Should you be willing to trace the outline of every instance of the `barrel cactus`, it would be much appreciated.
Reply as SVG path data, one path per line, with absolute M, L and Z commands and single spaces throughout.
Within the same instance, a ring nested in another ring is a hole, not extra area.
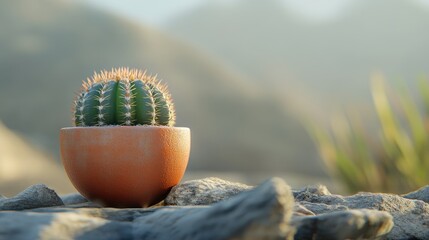
M 142 71 L 137 69 L 120 68 L 93 74 L 93 78 L 88 78 L 82 85 L 81 91 L 77 94 L 73 109 L 75 126 L 93 126 L 124 125 L 128 126 L 135 125 L 155 125 L 174 126 L 175 122 L 175 114 L 174 105 L 166 86 L 156 79 L 156 76 L 151 76 Z

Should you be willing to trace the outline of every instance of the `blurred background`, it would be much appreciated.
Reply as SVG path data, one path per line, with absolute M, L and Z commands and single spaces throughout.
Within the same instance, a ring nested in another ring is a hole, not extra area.
M 429 0 L 268 0 L 264 1 L 246 0 L 211 1 L 207 0 L 158 1 L 130 0 L 16 0 L 0 1 L 0 195 L 12 195 L 32 184 L 43 182 L 62 193 L 75 192 L 61 166 L 58 141 L 60 128 L 72 126 L 71 113 L 72 101 L 82 82 L 95 71 L 125 66 L 147 69 L 167 83 L 176 104 L 177 126 L 191 127 L 192 133 L 192 153 L 185 179 L 214 176 L 255 185 L 270 176 L 281 176 L 294 187 L 320 183 L 328 185 L 334 192 L 353 192 L 362 190 L 403 192 L 429 183 L 424 176 L 429 167 L 429 143 L 426 139 L 427 125 L 424 101 L 415 100 L 429 95 L 419 92 L 419 85 L 429 68 Z M 384 110 L 373 99 L 378 93 L 392 101 L 392 115 L 398 124 L 388 131 L 380 120 Z M 422 169 L 418 180 L 397 188 L 382 185 L 378 188 L 368 188 L 371 179 L 378 178 L 380 182 L 406 182 L 415 169 Z M 395 108 L 395 100 L 401 96 L 407 96 L 409 107 L 415 107 L 414 118 L 420 125 L 413 128 L 414 121 L 405 122 L 401 119 L 405 104 Z M 419 147 L 411 160 L 405 157 L 399 140 L 408 139 L 408 152 L 415 150 L 414 135 L 418 135 Z M 414 168 L 405 170 L 404 159 L 415 162 Z M 386 137 L 395 129 L 405 135 L 396 134 L 394 139 Z M 340 127 L 345 125 L 352 131 L 338 134 Z M 380 151 L 386 164 L 379 168 Z M 365 135 L 365 140 L 356 141 L 358 134 Z M 346 119 L 339 124 L 336 116 Z M 370 77 L 376 72 L 380 77 Z

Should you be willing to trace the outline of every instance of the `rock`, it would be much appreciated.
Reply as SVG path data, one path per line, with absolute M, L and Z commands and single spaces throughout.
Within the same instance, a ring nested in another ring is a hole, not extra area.
M 315 215 L 315 214 L 304 206 L 299 203 L 295 203 L 294 208 L 294 216 L 311 216 Z
M 4 212 L 0 211 L 0 239 L 39 239 L 40 229 L 44 226 L 48 226 L 53 218 L 53 214 L 37 214 L 22 212 L 18 212 L 6 211 Z
M 351 239 L 373 239 L 378 238 L 390 232 L 394 224 L 392 216 L 386 212 L 371 210 L 351 210 L 349 211 L 343 211 L 318 215 L 317 216 L 295 217 L 292 221 L 292 225 L 297 226 L 297 232 L 294 238 L 297 239 L 330 239 L 334 240 Z
M 292 191 L 281 179 L 272 179 L 262 184 L 256 188 L 210 206 L 171 206 L 155 208 L 139 209 L 88 208 L 84 209 L 63 207 L 49 208 L 41 208 L 16 212 L 8 211 L 0 213 L 0 239 L 56 239 L 60 236 L 65 239 L 180 239 L 293 239 L 294 227 L 289 224 L 294 205 Z
M 97 203 L 89 201 L 84 197 L 78 193 L 73 193 L 69 194 L 61 196 L 61 198 L 64 204 L 69 208 L 102 208 L 103 206 Z
M 412 199 L 421 200 L 427 203 L 429 203 L 429 185 L 426 186 L 421 188 L 413 192 L 403 195 L 404 198 Z
M 52 208 L 50 212 L 28 212 L 24 211 L 20 212 L 12 212 L 8 211 L 4 212 L 0 212 L 0 239 L 73 239 L 79 237 L 81 233 L 101 226 L 107 222 L 105 219 L 84 215 L 78 211 L 74 212 L 55 212 L 55 210 L 60 211 L 61 209 Z
M 330 205 L 322 203 L 311 203 L 303 201 L 299 203 L 300 205 L 309 211 L 310 211 L 317 214 L 321 214 L 334 212 L 341 211 L 345 211 L 349 210 L 349 208 L 345 206 L 341 205 Z
M 43 184 L 38 184 L 30 187 L 24 190 L 24 191 L 13 197 L 0 200 L 0 210 L 19 210 L 37 208 L 45 207 L 60 206 L 64 205 L 61 199 L 55 192 L 55 191 L 49 188 Z
M 294 197 L 297 198 L 302 198 L 306 195 L 315 195 L 320 196 L 331 195 L 331 194 L 325 185 L 318 185 L 316 186 L 310 186 L 303 188 L 299 190 L 294 190 L 293 193 Z
M 280 179 L 274 178 L 264 183 L 252 190 L 244 192 L 227 200 L 219 202 L 209 207 L 192 207 L 176 210 L 176 214 L 172 214 L 173 210 L 167 208 L 156 212 L 153 214 L 138 219 L 137 222 L 145 227 L 137 231 L 139 237 L 146 239 L 171 239 L 172 236 L 177 239 L 288 239 L 292 239 L 294 234 L 294 228 L 289 226 L 288 222 L 292 214 L 294 204 L 292 194 L 290 188 Z M 169 228 L 169 232 L 164 230 Z M 209 201 L 214 198 L 208 198 Z
M 232 197 L 244 191 L 252 189 L 252 187 L 244 184 L 239 183 L 235 183 L 223 180 L 218 178 L 211 177 L 198 180 L 190 180 L 173 187 L 171 191 L 164 201 L 166 205 L 188 206 L 189 205 L 209 205 Z
M 429 204 L 423 201 L 427 198 L 427 187 L 402 196 L 377 193 L 361 193 L 350 196 L 343 196 L 332 194 L 322 185 L 310 187 L 292 191 L 282 180 L 275 178 L 268 181 L 255 188 L 214 178 L 207 178 L 200 180 L 189 181 L 175 187 L 167 198 L 164 203 L 148 208 L 134 208 L 126 209 L 104 208 L 87 200 L 79 194 L 75 193 L 58 197 L 54 191 L 43 185 L 34 185 L 13 198 L 0 198 L 0 210 L 9 210 L 0 212 L 0 239 L 36 239 L 40 238 L 53 239 L 60 238 L 71 239 L 273 239 L 429 239 Z
M 355 195 L 345 197 L 338 195 L 328 195 L 312 194 L 308 192 L 301 194 L 297 194 L 295 199 L 303 206 L 316 214 L 321 214 L 329 212 L 342 211 L 349 209 L 370 209 L 389 212 L 393 217 L 395 224 L 391 232 L 387 235 L 387 239 L 429 239 L 429 204 L 419 200 L 415 200 L 407 199 L 397 195 L 377 193 L 359 193 Z
M 72 194 L 62 195 L 61 198 L 62 200 L 65 205 L 69 205 L 85 203 L 89 201 L 79 193 L 70 193 Z

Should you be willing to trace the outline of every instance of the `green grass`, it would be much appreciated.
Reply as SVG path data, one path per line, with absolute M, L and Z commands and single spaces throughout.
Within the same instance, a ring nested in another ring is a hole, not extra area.
M 429 133 L 429 83 L 425 80 L 420 81 L 418 99 L 413 99 L 410 89 L 404 88 L 394 91 L 390 90 L 381 75 L 373 76 L 371 88 L 375 110 L 379 121 L 379 127 L 374 128 L 374 124 L 362 124 L 362 117 L 354 118 L 344 115 L 332 119 L 331 126 L 327 128 L 314 123 L 309 124 L 309 131 L 317 145 L 321 156 L 330 173 L 341 181 L 347 191 L 352 192 L 362 191 L 383 192 L 403 193 L 414 190 L 429 183 Z

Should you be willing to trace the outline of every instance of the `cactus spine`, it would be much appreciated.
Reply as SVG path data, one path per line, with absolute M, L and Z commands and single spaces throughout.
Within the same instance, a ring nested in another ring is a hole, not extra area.
M 174 105 L 166 86 L 160 83 L 155 76 L 150 76 L 143 72 L 136 69 L 120 68 L 93 74 L 94 76 L 84 81 L 81 90 L 77 95 L 73 108 L 75 126 L 95 126 L 118 125 L 157 125 L 174 126 L 175 122 L 175 114 Z

